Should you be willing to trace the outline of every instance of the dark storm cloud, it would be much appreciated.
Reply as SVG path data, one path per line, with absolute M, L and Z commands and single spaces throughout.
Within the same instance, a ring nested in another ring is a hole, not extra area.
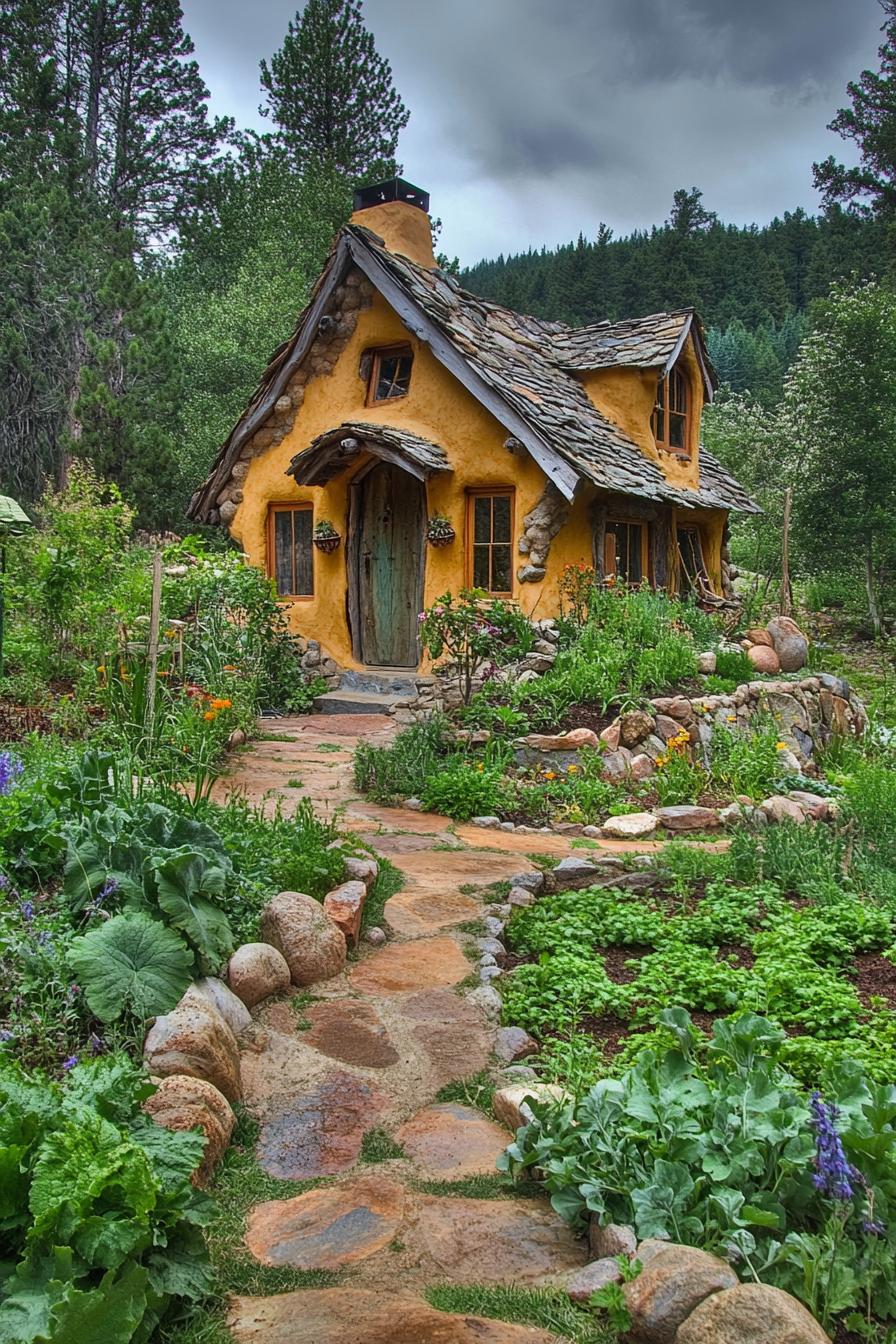
M 365 0 L 364 13 L 412 116 L 399 148 L 407 176 L 431 191 L 434 211 L 443 219 L 442 244 L 465 260 L 593 234 L 602 219 L 621 232 L 663 221 L 677 186 L 699 185 L 708 206 L 732 222 L 762 221 L 799 205 L 816 209 L 810 164 L 845 147 L 824 128 L 845 98 L 845 83 L 875 61 L 882 11 L 874 0 L 464 0 L 445 6 L 429 0 Z M 216 111 L 232 113 L 242 125 L 258 124 L 258 61 L 278 47 L 295 6 L 283 0 L 182 0 Z

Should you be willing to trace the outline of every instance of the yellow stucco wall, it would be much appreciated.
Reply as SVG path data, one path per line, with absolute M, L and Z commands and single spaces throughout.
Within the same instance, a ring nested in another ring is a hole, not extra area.
M 272 503 L 311 502 L 316 522 L 328 518 L 345 539 L 350 479 L 367 465 L 369 457 L 363 453 L 354 466 L 323 487 L 300 487 L 285 473 L 292 458 L 320 434 L 350 420 L 396 425 L 441 445 L 452 463 L 453 472 L 436 475 L 426 484 L 427 514 L 447 515 L 458 536 L 447 548 L 425 547 L 424 605 L 428 606 L 447 590 L 457 591 L 465 582 L 465 538 L 467 490 L 478 487 L 515 487 L 513 528 L 514 596 L 524 613 L 536 619 L 558 614 L 559 579 L 566 564 L 592 561 L 592 526 L 589 507 L 597 492 L 584 485 L 579 489 L 568 521 L 553 541 L 545 579 L 541 584 L 518 583 L 515 571 L 527 561 L 515 551 L 525 515 L 535 506 L 547 483 L 543 472 L 525 452 L 510 453 L 503 445 L 509 434 L 439 363 L 426 345 L 413 338 L 384 299 L 376 294 L 370 307 L 360 312 L 355 329 L 331 374 L 310 379 L 292 428 L 283 441 L 254 457 L 242 487 L 243 497 L 229 529 L 252 563 L 267 567 L 267 514 Z M 314 597 L 284 602 L 292 630 L 316 640 L 342 667 L 356 667 L 346 615 L 346 550 L 344 542 L 332 555 L 313 549 Z M 378 405 L 365 406 L 366 388 L 358 369 L 364 351 L 397 342 L 410 343 L 415 357 L 408 396 Z M 605 410 L 628 429 L 647 404 L 647 391 L 637 370 L 608 385 Z M 713 537 L 711 575 L 718 584 L 718 549 L 725 516 L 706 515 L 704 548 Z M 620 389 L 640 386 L 639 398 Z M 649 406 L 643 414 L 649 435 Z
M 632 438 L 650 459 L 658 464 L 668 480 L 674 485 L 695 488 L 698 484 L 700 420 L 704 399 L 704 386 L 692 339 L 690 335 L 679 357 L 678 365 L 687 375 L 690 413 L 688 421 L 688 454 L 684 456 L 658 448 L 651 427 L 651 418 L 656 396 L 657 371 L 625 367 L 595 370 L 579 374 L 579 379 L 594 404 Z

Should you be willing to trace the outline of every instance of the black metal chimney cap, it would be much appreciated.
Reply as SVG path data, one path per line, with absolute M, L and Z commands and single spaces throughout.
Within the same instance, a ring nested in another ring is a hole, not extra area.
M 361 187 L 355 190 L 353 196 L 353 211 L 359 211 L 385 203 L 397 201 L 416 207 L 428 214 L 429 208 L 429 193 L 424 191 L 401 178 L 396 177 L 380 183 Z

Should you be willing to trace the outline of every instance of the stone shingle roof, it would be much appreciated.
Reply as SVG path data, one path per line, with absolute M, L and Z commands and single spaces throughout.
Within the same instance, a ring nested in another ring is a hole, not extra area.
M 339 426 L 328 430 L 313 440 L 309 447 L 293 457 L 286 474 L 293 476 L 298 484 L 324 485 L 344 468 L 358 453 L 362 445 L 390 461 L 396 461 L 424 480 L 436 473 L 452 470 L 450 461 L 442 448 L 423 437 L 401 428 L 366 422 L 344 422 Z
M 598 410 L 576 376 L 576 371 L 620 365 L 666 368 L 691 331 L 710 391 L 713 379 L 698 320 L 690 309 L 630 321 L 575 329 L 515 312 L 465 291 L 453 276 L 391 253 L 377 236 L 363 226 L 347 225 L 341 232 L 292 337 L 278 349 L 253 398 L 216 459 L 211 475 L 191 501 L 190 516 L 205 522 L 214 515 L 215 498 L 248 439 L 257 430 L 305 356 L 329 294 L 356 265 L 381 292 L 406 325 L 530 453 L 569 499 L 581 478 L 608 492 L 689 508 L 705 507 L 759 511 L 743 490 L 717 460 L 701 449 L 701 484 L 697 490 L 671 485 L 661 470 L 626 433 Z
M 567 328 L 555 335 L 552 342 L 555 359 L 564 369 L 581 371 L 620 366 L 628 366 L 666 370 L 674 363 L 695 321 L 694 308 L 684 308 L 611 323 L 607 321 L 578 328 Z M 704 360 L 704 370 L 710 390 L 717 384 L 708 360 Z M 698 343 L 698 351 L 703 354 L 701 333 Z

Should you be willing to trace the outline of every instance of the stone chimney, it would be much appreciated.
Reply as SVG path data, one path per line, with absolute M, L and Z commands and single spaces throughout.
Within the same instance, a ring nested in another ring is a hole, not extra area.
M 353 199 L 353 211 L 350 222 L 367 228 L 380 237 L 389 251 L 406 257 L 424 267 L 435 267 L 429 216 L 429 195 L 400 178 L 393 178 L 388 181 L 356 190 Z

